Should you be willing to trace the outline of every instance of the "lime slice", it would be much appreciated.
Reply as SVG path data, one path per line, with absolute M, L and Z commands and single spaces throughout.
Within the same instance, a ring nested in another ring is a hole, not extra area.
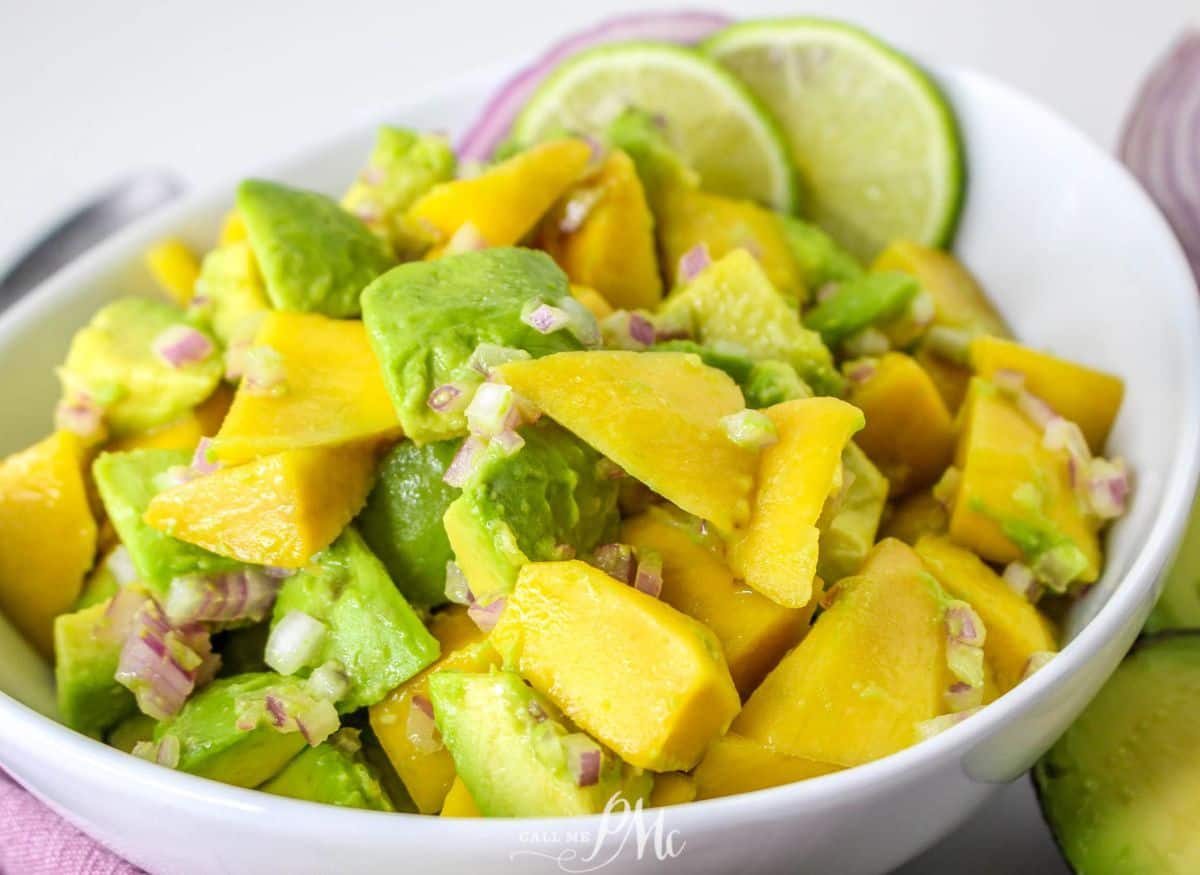
M 733 72 L 765 104 L 783 126 L 801 182 L 806 214 L 847 248 L 868 261 L 893 239 L 905 238 L 931 246 L 946 246 L 953 236 L 963 198 L 964 167 L 961 143 L 954 115 L 936 85 L 906 57 L 855 27 L 824 20 L 802 18 L 735 24 L 702 43 L 701 50 Z
M 616 116 L 631 106 L 665 118 L 667 140 L 699 174 L 702 187 L 715 193 L 752 199 L 780 210 L 792 212 L 796 205 L 796 185 L 786 143 L 776 123 L 735 77 L 715 63 L 692 50 L 663 44 L 641 42 L 602 46 L 581 53 L 563 64 L 539 87 L 514 123 L 512 134 L 516 142 L 529 143 L 561 134 L 565 130 L 581 134 L 601 135 Z

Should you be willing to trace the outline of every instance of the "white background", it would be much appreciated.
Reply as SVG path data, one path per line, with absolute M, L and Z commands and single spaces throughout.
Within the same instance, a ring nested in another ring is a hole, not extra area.
M 650 6 L 618 0 L 474 0 L 373 0 L 209 0 L 203 3 L 119 0 L 0 0 L 0 266 L 41 227 L 114 178 L 141 167 L 170 167 L 192 186 L 203 188 L 361 119 L 380 116 L 441 77 L 472 67 L 531 54 L 553 37 L 612 12 Z M 800 3 L 710 1 L 706 7 L 732 9 L 739 15 L 825 14 L 858 22 L 928 61 L 966 66 L 997 75 L 1057 110 L 1110 149 L 1142 74 L 1187 22 L 1200 23 L 1198 0 L 810 0 Z M 904 869 L 905 873 L 1063 873 L 1024 781 L 1005 791 L 955 837 Z

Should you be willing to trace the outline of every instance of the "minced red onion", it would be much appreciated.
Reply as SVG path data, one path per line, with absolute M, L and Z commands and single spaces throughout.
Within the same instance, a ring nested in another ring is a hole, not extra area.
M 565 310 L 543 303 L 539 303 L 521 316 L 521 321 L 542 334 L 549 334 L 562 329 L 566 327 L 569 321 L 569 317 Z
M 1004 394 L 1015 399 L 1025 388 L 1025 376 L 1023 372 L 1007 368 L 999 368 L 992 374 L 992 383 Z
M 596 207 L 603 197 L 604 191 L 602 187 L 592 186 L 577 191 L 566 201 L 558 224 L 559 230 L 565 233 L 574 233 L 580 229 L 592 211 Z
M 1031 603 L 1037 603 L 1043 591 L 1043 587 L 1037 581 L 1031 568 L 1020 562 L 1012 562 L 1005 567 L 1001 577 L 1010 588 Z
M 215 671 L 216 660 L 212 652 L 208 632 L 198 622 L 177 628 L 172 627 L 153 600 L 146 599 L 132 619 L 132 627 L 121 650 L 115 680 L 133 692 L 141 711 L 157 720 L 165 720 L 175 715 L 196 686 Z
M 611 543 L 598 546 L 594 549 L 590 563 L 622 583 L 631 584 L 635 578 L 636 568 L 636 561 L 633 547 L 627 544 Z
M 923 740 L 930 738 L 960 723 L 979 712 L 980 707 L 973 707 L 962 711 L 944 715 L 920 722 L 916 726 L 918 737 Z
M 104 409 L 87 393 L 75 393 L 69 400 L 65 398 L 55 406 L 55 426 L 58 430 L 71 432 L 89 443 L 102 441 L 105 437 L 104 416 Z
M 1102 520 L 1108 520 L 1117 518 L 1124 514 L 1130 489 L 1128 472 L 1123 459 L 1108 460 L 1101 458 L 1092 459 L 1088 468 L 1085 492 L 1091 513 Z
M 486 382 L 478 387 L 465 411 L 468 427 L 472 434 L 487 437 L 493 437 L 510 426 L 509 419 L 515 408 L 513 389 L 507 384 Z
M 947 707 L 951 712 L 960 712 L 982 705 L 983 686 L 976 686 L 960 681 L 956 681 L 944 692 L 944 700 Z
M 279 582 L 257 568 L 246 567 L 241 569 L 213 574 L 190 574 L 174 578 L 170 584 L 164 605 L 167 617 L 175 624 L 194 621 L 227 622 L 246 619 L 256 623 L 262 621 L 273 606 L 280 587 Z
M 891 342 L 885 333 L 873 326 L 868 326 L 849 337 L 842 343 L 842 349 L 847 356 L 854 357 L 866 357 L 883 355 L 891 349 Z
M 629 333 L 632 339 L 647 346 L 652 345 L 656 339 L 656 331 L 654 325 L 647 319 L 643 316 L 635 312 L 631 312 L 629 316 Z
M 678 277 L 681 282 L 691 282 L 713 262 L 707 244 L 703 243 L 698 243 L 685 252 L 679 259 L 677 271 Z
M 491 438 L 490 444 L 497 446 L 506 456 L 512 456 L 525 446 L 525 439 L 518 432 L 511 428 L 507 428 Z
M 326 625 L 302 610 L 291 610 L 271 629 L 265 648 L 264 660 L 268 666 L 283 675 L 291 675 L 314 662 L 326 637 L 327 630 Z
M 507 599 L 500 597 L 486 605 L 482 605 L 478 602 L 472 602 L 468 608 L 468 615 L 480 630 L 486 633 L 490 632 L 496 625 L 507 604 Z
M 334 702 L 341 700 L 350 689 L 350 680 L 341 663 L 335 660 L 330 660 L 313 670 L 306 682 L 307 689 L 315 696 Z
M 568 315 L 567 329 L 584 348 L 594 348 L 601 345 L 602 339 L 600 328 L 595 317 L 587 307 L 572 296 L 567 296 L 560 301 L 560 307 Z
M 460 409 L 466 401 L 464 388 L 454 383 L 439 385 L 430 393 L 427 399 L 427 406 L 436 412 L 442 413 Z
M 815 295 L 815 301 L 820 304 L 836 295 L 840 287 L 840 283 L 836 281 L 827 281 L 817 288 Z
M 246 350 L 242 363 L 242 388 L 251 395 L 276 396 L 286 391 L 286 370 L 282 355 L 271 346 L 252 346 Z
M 467 580 L 460 567 L 455 561 L 451 560 L 446 562 L 446 569 L 444 593 L 447 599 L 452 603 L 460 605 L 470 605 L 475 601 Z
M 192 457 L 191 469 L 200 475 L 207 475 L 219 470 L 221 466 L 219 462 L 213 462 L 209 460 L 209 455 L 213 442 L 210 437 L 205 436 L 200 438 Z
M 877 370 L 877 360 L 872 358 L 863 358 L 850 361 L 843 365 L 843 375 L 853 383 L 860 384 L 864 383 L 873 377 Z
M 1046 401 L 1027 391 L 1023 391 L 1017 395 L 1016 404 L 1021 413 L 1039 428 L 1043 430 L 1056 419 L 1061 418 Z
M 596 742 L 583 733 L 573 733 L 563 737 L 562 742 L 566 755 L 568 768 L 578 787 L 592 786 L 598 783 L 603 761 L 603 750 Z
M 214 352 L 214 346 L 211 340 L 199 330 L 187 325 L 173 325 L 166 329 L 154 339 L 151 345 L 155 354 L 168 365 L 176 369 L 204 361 Z
M 164 767 L 173 769 L 178 766 L 181 752 L 181 747 L 178 737 L 174 735 L 166 735 L 159 741 L 137 741 L 130 752 L 132 755 Z
M 315 747 L 332 735 L 339 727 L 339 718 L 334 704 L 327 699 L 314 696 L 306 691 L 287 688 L 275 688 L 262 693 L 251 694 L 238 699 L 235 706 L 237 716 L 235 725 L 242 731 L 252 731 L 265 722 L 280 733 L 300 732 L 310 746 Z
M 405 728 L 407 738 L 419 753 L 430 754 L 442 749 L 443 745 L 434 718 L 433 706 L 430 700 L 421 694 L 417 694 L 411 697 Z
M 473 472 L 479 457 L 486 445 L 480 438 L 474 435 L 469 435 L 463 442 L 443 476 L 443 481 L 449 485 L 456 487 L 463 487 Z
M 658 598 L 661 593 L 663 582 L 663 561 L 661 556 L 657 551 L 643 548 L 637 551 L 638 561 L 633 583 L 634 588 L 654 598 Z
M 970 646 L 981 647 L 986 641 L 986 632 L 982 620 L 972 607 L 966 602 L 954 601 L 947 607 L 945 619 L 948 637 L 952 640 Z

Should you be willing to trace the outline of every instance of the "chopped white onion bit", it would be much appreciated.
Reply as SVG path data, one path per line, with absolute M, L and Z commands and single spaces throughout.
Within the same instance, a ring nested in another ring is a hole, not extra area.
M 951 465 L 945 471 L 936 484 L 932 487 L 931 494 L 948 512 L 955 503 L 961 483 L 961 470 Z
M 907 310 L 907 318 L 914 326 L 923 327 L 932 322 L 936 314 L 936 309 L 934 299 L 930 293 L 922 289 L 910 300 Z
M 69 399 L 65 398 L 55 406 L 55 425 L 56 429 L 73 433 L 88 443 L 98 443 L 106 437 L 103 408 L 87 393 L 78 393 Z
M 315 696 L 335 703 L 345 697 L 350 687 L 350 680 L 341 663 L 336 660 L 330 660 L 313 670 L 306 683 L 308 690 Z
M 566 201 L 558 224 L 559 230 L 568 234 L 578 231 L 582 226 L 592 211 L 602 199 L 604 194 L 604 189 L 599 186 L 591 186 L 577 191 Z
M 1066 591 L 1070 583 L 1074 582 L 1087 569 L 1088 563 L 1086 557 L 1073 541 L 1064 541 L 1044 551 L 1034 559 L 1031 567 L 1036 579 L 1056 593 L 1061 593 Z
M 207 475 L 215 472 L 221 467 L 220 463 L 211 461 L 209 457 L 213 442 L 210 437 L 201 437 L 193 454 L 191 465 L 192 470 L 199 475 Z
M 591 564 L 623 583 L 630 584 L 635 580 L 636 564 L 633 547 L 627 544 L 612 543 L 598 546 L 592 553 Z
M 1001 577 L 1010 588 L 1031 603 L 1036 603 L 1042 595 L 1043 588 L 1037 581 L 1031 568 L 1020 562 L 1012 562 L 1005 567 Z
M 251 346 L 246 350 L 242 359 L 242 389 L 251 394 L 271 397 L 281 395 L 286 391 L 286 369 L 281 354 L 271 346 Z
M 720 422 L 730 440 L 739 447 L 750 449 L 760 449 L 778 443 L 778 433 L 772 420 L 760 411 L 747 409 L 721 418 Z
M 679 260 L 677 270 L 679 281 L 684 283 L 692 281 L 712 263 L 711 256 L 707 244 L 703 243 L 698 243 L 683 254 Z
M 953 600 L 947 605 L 945 616 L 947 638 L 946 647 L 946 657 L 948 668 L 955 681 L 944 696 L 951 710 L 965 710 L 980 704 L 981 699 L 975 700 L 976 690 L 981 694 L 984 681 L 984 659 L 983 646 L 986 640 L 986 630 L 982 620 L 970 605 L 963 601 Z
M 291 610 L 272 628 L 266 644 L 264 660 L 268 666 L 283 675 L 292 675 L 315 661 L 326 634 L 326 626 L 320 621 L 303 611 Z
M 489 343 L 480 343 L 475 349 L 468 360 L 468 366 L 485 377 L 491 377 L 496 368 L 511 361 L 528 360 L 532 357 L 526 350 Z
M 189 624 L 178 628 L 172 627 L 156 604 L 151 599 L 145 599 L 132 618 L 131 628 L 122 648 L 115 677 L 116 681 L 133 692 L 141 711 L 157 720 L 164 720 L 175 715 L 196 686 L 213 675 L 218 661 L 212 653 L 208 632 L 199 624 Z
M 192 574 L 176 577 L 171 581 L 165 601 L 165 611 L 170 621 L 177 624 L 191 621 L 224 622 L 246 619 L 256 622 L 263 620 L 274 604 L 281 583 L 258 568 L 248 568 L 210 575 Z
M 1013 369 L 1001 368 L 993 372 L 992 383 L 1006 397 L 1015 398 L 1024 391 L 1025 379 L 1024 373 Z
M 208 337 L 193 327 L 185 325 L 173 325 L 165 330 L 155 338 L 151 345 L 154 352 L 164 363 L 176 369 L 204 361 L 214 352 L 214 345 Z
M 173 769 L 178 766 L 181 750 L 179 739 L 174 735 L 166 735 L 159 741 L 138 741 L 130 752 L 135 756 L 164 767 Z
M 124 587 L 138 578 L 138 573 L 134 565 L 130 554 L 124 545 L 120 544 L 111 551 L 105 560 L 105 564 L 109 572 L 120 586 Z
M 875 375 L 877 368 L 878 360 L 874 358 L 861 358 L 848 361 L 842 366 L 843 375 L 852 382 L 858 384 L 863 384 Z
M 315 696 L 306 691 L 270 689 L 264 693 L 251 694 L 238 699 L 235 704 L 237 728 L 243 731 L 251 731 L 265 723 L 281 733 L 300 732 L 310 746 L 315 747 L 332 735 L 339 728 L 339 717 L 333 702 L 327 699 Z
M 488 633 L 494 628 L 505 608 L 507 601 L 501 596 L 485 606 L 473 601 L 468 608 L 468 615 L 482 632 Z
M 932 352 L 944 359 L 962 364 L 967 364 L 969 349 L 973 335 L 969 330 L 938 325 L 934 325 L 926 333 L 924 343 Z
M 944 694 L 944 703 L 951 712 L 960 712 L 982 705 L 983 689 L 982 685 L 976 686 L 959 681 L 950 686 Z
M 433 707 L 429 699 L 417 693 L 411 698 L 405 728 L 407 738 L 419 753 L 428 754 L 441 750 L 444 746 L 435 722 Z
M 459 565 L 451 560 L 446 563 L 445 587 L 444 592 L 447 599 L 452 603 L 460 605 L 470 605 L 474 600 L 468 582 Z
M 443 476 L 443 481 L 449 485 L 456 487 L 463 487 L 473 472 L 486 445 L 480 438 L 474 435 L 470 435 L 463 442 Z
M 474 223 L 468 221 L 463 223 L 454 233 L 446 244 L 442 252 L 443 255 L 451 255 L 483 250 L 487 248 L 487 241 Z
M 644 548 L 638 551 L 638 561 L 633 584 L 634 588 L 654 598 L 658 598 L 661 592 L 663 584 L 663 563 L 661 555 L 655 550 Z
M 949 639 L 971 646 L 982 647 L 986 640 L 986 632 L 982 620 L 974 609 L 966 602 L 955 600 L 947 606 L 945 620 Z
M 1046 665 L 1057 655 L 1053 652 L 1049 651 L 1034 651 L 1029 657 L 1024 668 L 1021 680 L 1027 679 Z
M 509 418 L 514 412 L 514 392 L 509 385 L 497 383 L 483 383 L 478 388 L 466 409 L 467 424 L 472 434 L 489 437 L 497 436 L 509 426 Z
M 564 309 L 543 303 L 538 303 L 521 316 L 521 321 L 533 328 L 541 334 L 549 334 L 565 328 L 570 320 L 568 314 Z
M 1123 460 L 1119 458 L 1111 460 L 1096 458 L 1091 461 L 1087 471 L 1085 490 L 1088 506 L 1093 515 L 1103 520 L 1116 519 L 1124 514 L 1130 489 L 1128 471 Z
M 578 787 L 592 786 L 598 783 L 603 761 L 603 749 L 593 740 L 584 733 L 573 733 L 562 737 L 562 744 L 566 754 L 568 768 Z
M 525 446 L 525 441 L 523 437 L 513 429 L 509 428 L 494 436 L 489 443 L 489 445 L 495 445 L 506 456 L 511 456 L 520 451 Z
M 843 352 L 850 357 L 865 357 L 882 355 L 891 349 L 891 343 L 887 335 L 874 326 L 868 326 L 846 339 L 842 345 Z
M 958 712 L 944 715 L 916 723 L 917 736 L 923 740 L 930 738 L 962 722 L 979 711 L 978 706 Z

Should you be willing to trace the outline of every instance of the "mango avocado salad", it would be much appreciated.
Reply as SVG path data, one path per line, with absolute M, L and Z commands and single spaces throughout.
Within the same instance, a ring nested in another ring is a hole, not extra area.
M 215 245 L 200 258 L 179 239 L 155 245 L 145 259 L 162 292 L 114 299 L 76 333 L 64 360 L 53 434 L 0 463 L 0 610 L 55 667 L 61 719 L 72 728 L 162 766 L 269 793 L 346 806 L 458 816 L 587 815 L 613 804 L 667 805 L 739 793 L 844 770 L 895 753 L 974 715 L 1052 658 L 1060 642 L 1052 616 L 1101 574 L 1103 528 L 1124 512 L 1131 488 L 1123 462 L 1102 454 L 1123 394 L 1120 379 L 1018 343 L 966 267 L 947 250 L 962 162 L 956 135 L 934 147 L 920 172 L 951 173 L 910 202 L 835 184 L 829 162 L 846 156 L 804 125 L 748 96 L 763 72 L 750 56 L 760 32 L 737 30 L 700 50 L 642 44 L 593 49 L 545 80 L 488 161 L 460 161 L 442 136 L 387 126 L 341 199 L 259 178 L 243 181 Z M 905 60 L 868 40 L 825 60 L 857 69 L 859 98 L 875 76 L 894 95 L 893 73 L 922 84 L 905 99 L 937 102 L 935 134 L 954 128 L 937 88 Z M 864 176 L 907 153 L 878 140 L 856 144 Z M 686 119 L 700 93 L 731 148 L 726 151 Z M 645 95 L 593 86 L 632 64 Z M 828 110 L 827 91 L 788 97 Z

